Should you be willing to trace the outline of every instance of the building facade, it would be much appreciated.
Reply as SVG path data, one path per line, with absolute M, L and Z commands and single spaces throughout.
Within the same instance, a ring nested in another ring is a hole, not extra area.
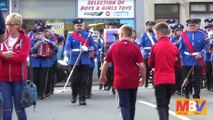
M 202 20 L 213 15 L 213 0 L 1 0 L 0 5 L 3 9 L 4 6 L 3 14 L 5 16 L 11 12 L 18 12 L 23 16 L 25 25 L 27 29 L 31 28 L 35 19 L 39 19 L 48 20 L 46 21 L 53 24 L 56 23 L 54 27 L 61 27 L 66 32 L 73 29 L 72 26 L 72 20 L 78 17 L 84 17 L 86 25 L 92 25 L 96 24 L 95 29 L 105 28 L 105 23 L 114 22 L 118 22 L 122 24 L 127 23 L 131 25 L 137 32 L 137 34 L 139 37 L 144 30 L 144 23 L 148 20 L 152 20 L 156 22 L 161 21 L 165 21 L 165 19 L 174 18 L 180 23 L 185 24 L 185 20 L 189 18 L 201 18 Z

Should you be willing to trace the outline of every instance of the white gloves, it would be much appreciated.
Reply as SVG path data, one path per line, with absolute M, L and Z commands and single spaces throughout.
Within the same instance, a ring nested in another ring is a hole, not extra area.
M 88 50 L 88 47 L 84 45 L 82 47 L 81 45 L 81 50 L 85 52 L 89 51 Z
M 69 58 L 68 57 L 64 57 L 63 61 L 67 63 L 68 63 Z

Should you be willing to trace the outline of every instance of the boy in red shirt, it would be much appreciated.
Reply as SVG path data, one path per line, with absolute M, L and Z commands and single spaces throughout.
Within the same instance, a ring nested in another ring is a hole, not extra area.
M 154 79 L 155 93 L 157 105 L 157 108 L 160 120 L 168 120 L 169 118 L 169 104 L 172 93 L 173 87 L 175 84 L 175 69 L 177 69 L 181 68 L 181 64 L 179 52 L 176 46 L 173 45 L 168 36 L 170 32 L 169 26 L 165 23 L 161 22 L 162 23 L 159 23 L 154 26 L 154 30 L 155 36 L 158 42 L 156 44 L 152 46 L 151 53 L 149 58 L 148 63 L 151 68 L 154 68 Z
M 138 86 L 142 86 L 144 82 L 146 79 L 146 69 L 142 55 L 139 47 L 135 44 L 133 42 L 131 38 L 132 36 L 132 31 L 133 31 L 131 27 L 127 25 L 123 25 L 119 30 L 119 38 L 120 40 L 112 45 L 106 57 L 102 67 L 100 78 L 99 80 L 101 84 L 105 84 L 107 80 L 106 76 L 106 72 L 111 61 L 115 62 L 114 63 L 114 81 L 113 85 L 114 89 L 117 89 L 119 99 L 119 103 L 123 120 L 134 120 L 135 110 L 135 104 L 137 96 L 137 92 Z M 142 78 L 143 79 L 139 80 L 139 71 L 143 72 L 142 73 Z

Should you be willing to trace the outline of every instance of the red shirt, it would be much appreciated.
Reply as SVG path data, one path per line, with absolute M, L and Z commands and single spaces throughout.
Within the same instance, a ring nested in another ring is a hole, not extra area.
M 160 39 L 156 44 L 152 46 L 151 53 L 149 58 L 148 63 L 151 68 L 154 68 L 154 85 L 165 84 L 175 84 L 175 68 L 180 68 L 181 66 L 180 57 L 179 52 L 176 46 L 173 45 L 170 41 L 168 37 L 164 37 Z
M 128 89 L 137 88 L 139 84 L 139 68 L 137 64 L 138 63 L 144 62 L 144 60 L 142 56 L 142 54 L 139 47 L 133 43 L 129 41 L 125 40 L 121 40 L 123 41 L 118 41 L 118 42 L 113 44 L 109 50 L 105 60 L 108 62 L 112 62 L 113 60 L 114 66 L 114 83 L 113 85 L 115 89 Z

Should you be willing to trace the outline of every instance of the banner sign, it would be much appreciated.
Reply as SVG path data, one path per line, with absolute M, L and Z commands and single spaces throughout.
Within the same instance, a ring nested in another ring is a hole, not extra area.
M 134 0 L 78 0 L 78 17 L 83 18 L 134 18 Z

